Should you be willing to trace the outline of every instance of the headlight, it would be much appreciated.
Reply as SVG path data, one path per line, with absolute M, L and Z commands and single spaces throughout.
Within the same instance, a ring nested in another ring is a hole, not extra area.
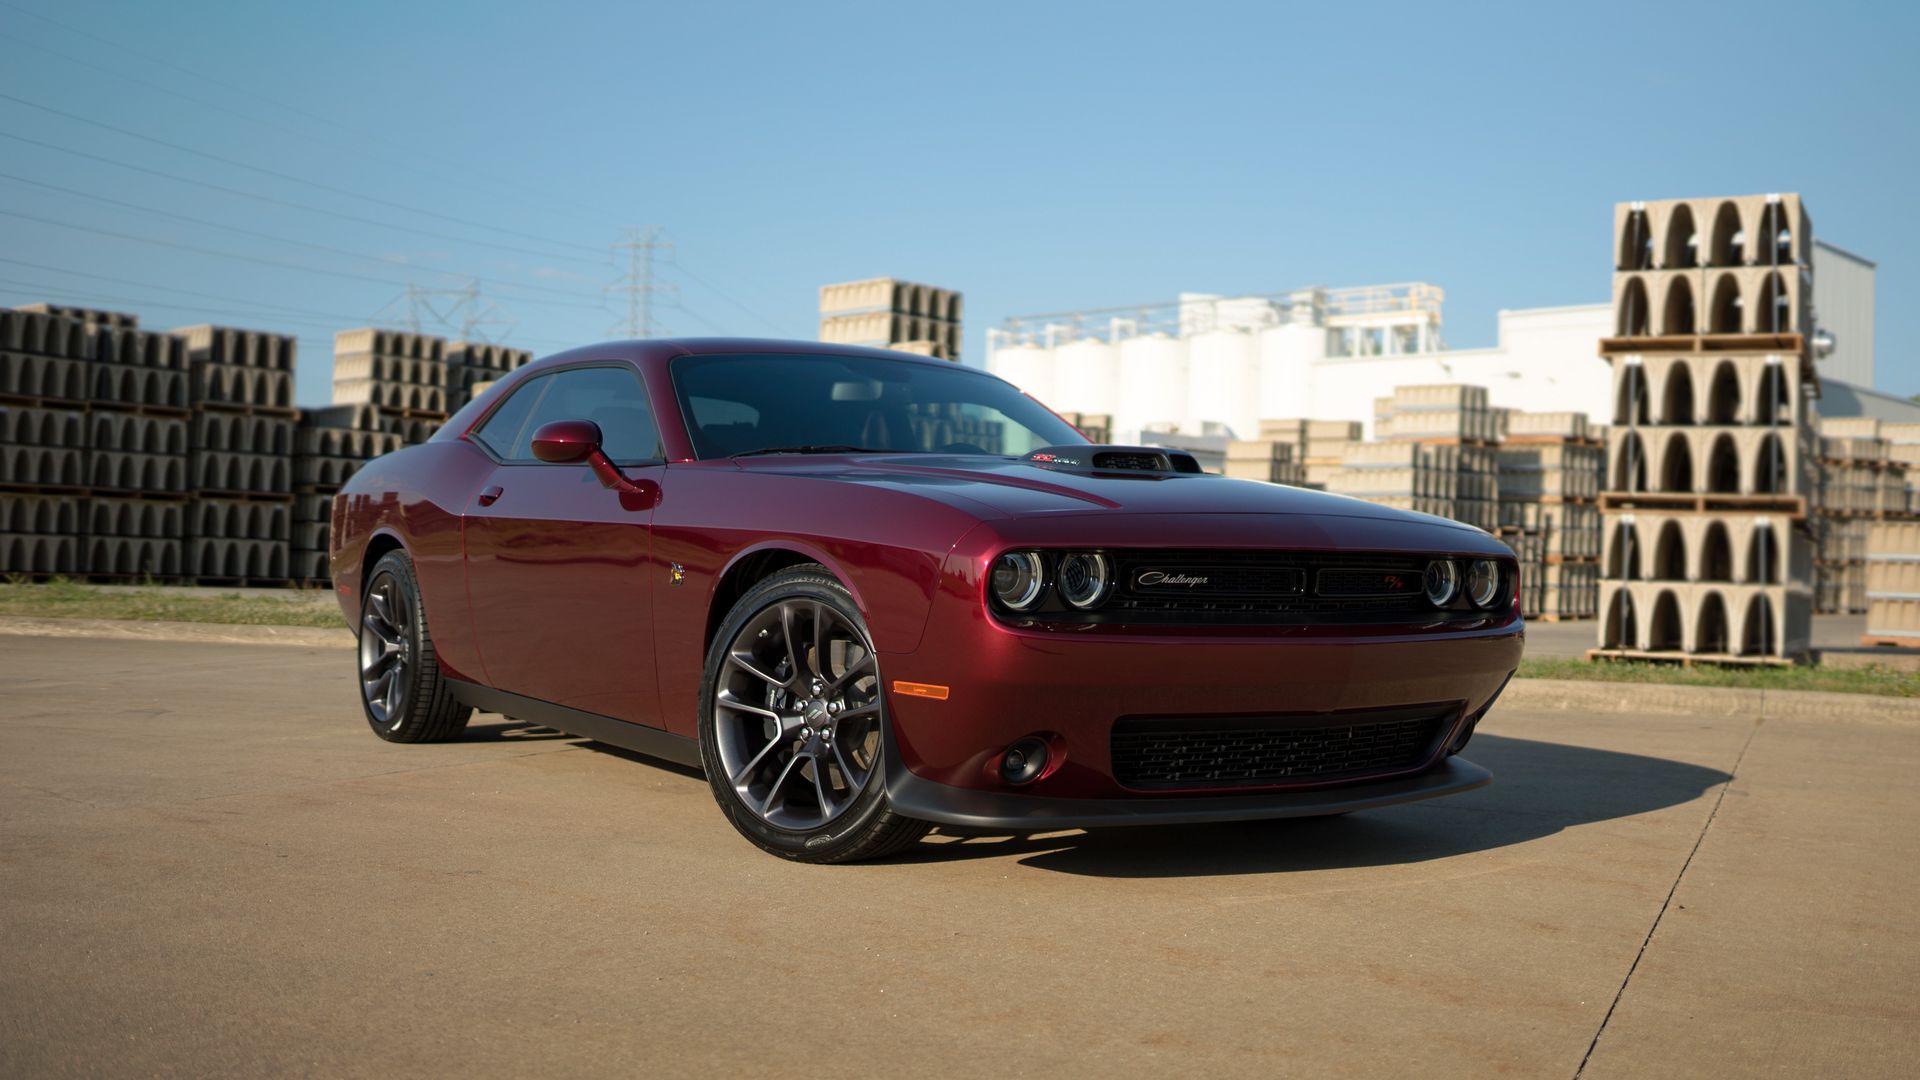
M 1467 599 L 1476 607 L 1484 609 L 1492 607 L 1500 597 L 1501 574 L 1499 565 L 1495 560 L 1482 559 L 1473 561 L 1469 569 L 1466 582 Z
M 1446 607 L 1457 596 L 1459 589 L 1459 572 L 1455 563 L 1445 559 L 1436 559 L 1428 564 L 1423 576 L 1424 590 L 1429 601 L 1436 607 Z
M 1038 552 L 1021 551 L 1004 553 L 994 564 L 990 584 L 995 597 L 1010 610 L 1025 611 L 1037 604 L 1045 588 L 1044 564 Z
M 1061 558 L 1056 577 L 1062 598 L 1074 608 L 1084 610 L 1093 608 L 1104 600 L 1111 580 L 1107 562 L 1100 553 L 1070 553 Z

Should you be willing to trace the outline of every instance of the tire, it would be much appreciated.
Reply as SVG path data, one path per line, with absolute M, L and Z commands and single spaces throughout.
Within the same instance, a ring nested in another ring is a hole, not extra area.
M 702 761 L 717 803 L 734 827 L 753 844 L 778 857 L 809 863 L 840 863 L 889 857 L 920 839 L 931 825 L 893 813 L 886 794 L 884 740 L 889 737 L 878 665 L 866 626 L 848 590 L 819 564 L 804 564 L 774 575 L 753 586 L 731 609 L 716 634 L 704 668 L 699 727 Z
M 464 731 L 473 710 L 455 700 L 439 668 L 425 610 L 410 559 L 399 549 L 381 557 L 368 576 L 361 606 L 362 616 L 356 657 L 363 710 L 374 733 L 386 741 L 404 743 L 437 742 L 455 739 Z

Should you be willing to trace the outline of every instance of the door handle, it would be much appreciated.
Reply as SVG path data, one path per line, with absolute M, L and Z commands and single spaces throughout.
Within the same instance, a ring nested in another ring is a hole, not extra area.
M 480 493 L 477 502 L 484 507 L 493 505 L 504 493 L 502 487 L 495 485 L 487 488 Z

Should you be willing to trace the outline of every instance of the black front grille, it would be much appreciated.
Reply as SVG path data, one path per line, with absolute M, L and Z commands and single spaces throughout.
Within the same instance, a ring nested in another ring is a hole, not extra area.
M 1434 705 L 1415 709 L 1247 718 L 1122 718 L 1111 729 L 1111 753 L 1115 777 L 1122 785 L 1136 789 L 1270 786 L 1386 774 L 1415 768 L 1432 755 L 1452 710 Z
M 1368 621 L 1411 617 L 1429 620 L 1440 615 L 1426 601 L 1420 584 L 1428 558 L 1423 556 L 1264 551 L 1114 551 L 1117 591 L 1104 610 L 1113 616 L 1160 622 L 1297 622 L 1332 617 L 1332 621 Z

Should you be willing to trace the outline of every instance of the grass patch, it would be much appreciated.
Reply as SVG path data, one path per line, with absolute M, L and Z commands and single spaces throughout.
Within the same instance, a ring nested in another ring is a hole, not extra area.
M 1875 667 L 1859 669 L 1830 669 L 1818 667 L 1748 667 L 1668 664 L 1633 661 L 1588 661 L 1580 659 L 1544 658 L 1522 660 L 1516 677 L 1529 678 L 1663 684 L 1769 690 L 1820 691 L 1902 697 L 1920 697 L 1920 674 Z
M 341 614 L 330 594 L 315 590 L 288 590 L 284 596 L 256 596 L 210 589 L 187 591 L 144 587 L 95 587 L 57 578 L 43 584 L 16 582 L 0 583 L 0 615 L 64 618 L 81 618 L 334 628 L 345 628 Z

